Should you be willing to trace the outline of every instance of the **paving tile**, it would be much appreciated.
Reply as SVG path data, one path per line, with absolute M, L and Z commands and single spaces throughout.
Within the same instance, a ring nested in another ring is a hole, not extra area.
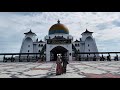
M 47 70 L 29 70 L 31 71 L 23 72 L 25 75 L 34 75 L 45 74 L 49 71 Z
M 66 73 L 68 74 L 57 75 L 59 76 L 53 76 L 49 78 L 83 78 L 87 76 L 76 74 L 78 73 L 70 73 L 72 74 Z
M 10 76 L 12 75 L 6 74 L 0 74 L 0 78 L 12 78 Z
M 85 70 L 81 70 L 80 72 L 87 73 L 99 74 L 108 73 L 106 71 L 95 69 L 83 69 Z
M 94 78 L 92 77 L 97 78 L 105 78 L 103 77 L 108 78 L 106 77 L 119 78 L 120 76 L 120 61 L 113 61 L 109 62 L 105 61 L 88 61 L 90 62 L 83 61 L 79 62 L 81 61 L 72 61 L 71 63 L 70 61 L 67 67 L 67 73 L 65 74 L 61 74 L 63 75 L 56 76 L 55 72 L 56 70 L 56 64 L 55 62 L 51 62 L 37 63 L 27 62 L 23 62 L 7 63 L 9 62 L 5 63 L 0 63 L 0 78 Z

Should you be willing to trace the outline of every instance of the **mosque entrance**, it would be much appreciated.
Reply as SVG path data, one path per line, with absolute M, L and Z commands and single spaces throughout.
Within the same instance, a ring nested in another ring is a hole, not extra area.
M 58 54 L 62 56 L 66 56 L 67 57 L 68 50 L 65 48 L 61 46 L 58 46 L 54 48 L 50 51 L 50 61 L 56 61 L 57 60 L 57 56 Z

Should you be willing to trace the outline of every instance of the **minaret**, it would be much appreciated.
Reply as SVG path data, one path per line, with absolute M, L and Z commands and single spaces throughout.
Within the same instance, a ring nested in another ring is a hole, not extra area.
M 80 40 L 81 44 L 80 51 L 83 52 L 98 52 L 97 46 L 95 40 L 92 35 L 93 32 L 91 32 L 86 29 L 87 30 L 80 35 L 82 35 L 81 42 Z M 92 55 L 87 55 L 90 56 L 94 56 Z
M 36 40 L 36 34 L 31 31 L 31 28 L 30 31 L 25 33 L 24 33 L 25 35 L 24 39 L 23 39 L 20 51 L 20 53 L 33 53 L 33 42 L 37 41 Z

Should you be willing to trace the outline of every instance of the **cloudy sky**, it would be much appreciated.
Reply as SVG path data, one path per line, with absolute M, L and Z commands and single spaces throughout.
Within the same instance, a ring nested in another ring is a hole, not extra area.
M 60 19 L 61 23 L 62 23 L 68 27 L 70 33 L 74 38 L 74 40 L 78 39 L 81 37 L 81 33 L 85 31 L 87 27 L 87 29 L 94 32 L 93 35 L 96 41 L 97 46 L 99 51 L 120 51 L 120 12 L 0 12 L 0 53 L 9 53 L 7 52 L 18 53 L 20 50 L 21 45 L 24 37 L 24 33 L 30 31 L 28 30 L 32 29 L 32 31 L 36 33 L 39 40 L 44 39 L 44 36 L 46 36 L 50 27 L 57 22 L 58 19 Z

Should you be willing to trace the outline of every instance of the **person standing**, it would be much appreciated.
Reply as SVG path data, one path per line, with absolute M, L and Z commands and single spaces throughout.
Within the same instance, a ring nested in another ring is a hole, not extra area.
M 60 56 L 58 55 L 56 63 L 57 64 L 56 69 L 56 75 L 61 75 L 63 71 L 62 72 L 63 69 L 61 63 L 62 65 L 62 62 Z
M 118 55 L 116 55 L 114 59 L 116 61 L 118 61 Z
M 96 61 L 96 55 L 94 55 L 93 60 L 94 61 Z
M 102 54 L 101 61 L 105 61 L 105 58 Z
M 65 57 L 65 56 L 62 57 L 63 67 L 63 73 L 66 73 L 67 64 L 69 64 L 66 58 Z
M 110 61 L 111 61 L 110 53 L 109 55 L 108 53 L 107 60 Z

